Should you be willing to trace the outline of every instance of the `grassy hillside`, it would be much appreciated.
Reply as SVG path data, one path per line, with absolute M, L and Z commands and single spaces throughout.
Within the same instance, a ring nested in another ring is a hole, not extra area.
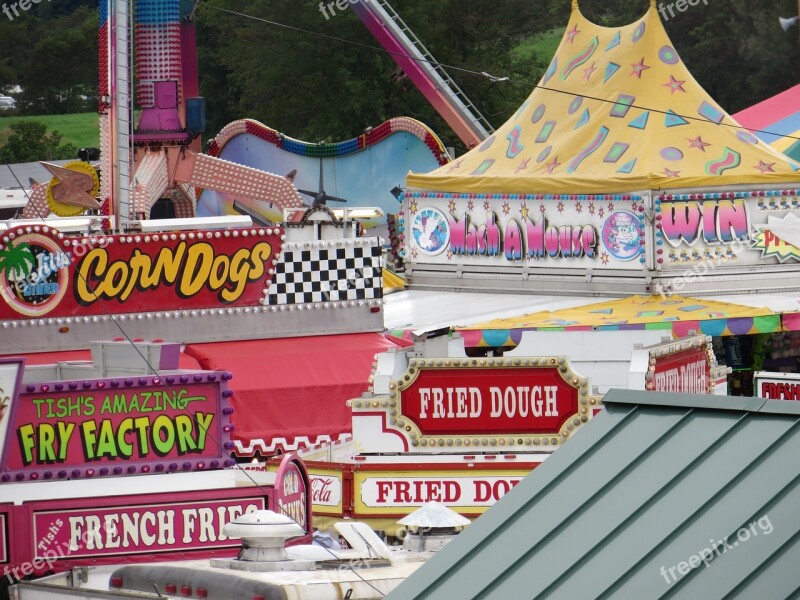
M 565 28 L 558 28 L 527 38 L 512 49 L 511 54 L 512 61 L 517 64 L 522 63 L 538 62 L 545 65 L 549 64 L 559 45 L 564 34 Z
M 58 131 L 63 137 L 61 143 L 73 143 L 77 148 L 88 147 L 99 147 L 99 122 L 97 113 L 81 113 L 77 114 L 13 117 L 0 117 L 0 146 L 4 145 L 11 133 L 10 124 L 25 121 L 38 121 L 44 123 L 49 131 Z

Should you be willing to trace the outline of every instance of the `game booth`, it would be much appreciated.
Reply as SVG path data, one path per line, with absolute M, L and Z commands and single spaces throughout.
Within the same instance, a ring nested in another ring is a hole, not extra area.
M 449 306 L 458 316 L 454 323 L 471 355 L 502 354 L 519 344 L 523 332 L 587 332 L 581 339 L 598 350 L 614 346 L 615 336 L 593 337 L 593 333 L 639 331 L 643 337 L 658 329 L 673 337 L 695 334 L 712 335 L 717 358 L 733 370 L 729 377 L 730 393 L 749 395 L 754 371 L 787 367 L 775 354 L 790 349 L 797 326 L 800 265 L 800 223 L 794 214 L 800 205 L 800 166 L 739 125 L 698 84 L 669 41 L 654 4 L 642 18 L 624 27 L 604 28 L 587 21 L 575 3 L 565 35 L 541 81 L 511 118 L 475 149 L 430 173 L 409 174 L 403 204 L 404 245 L 408 291 L 390 300 L 403 312 L 419 315 L 412 305 L 430 301 L 427 292 L 440 292 L 441 307 L 431 322 L 444 324 Z M 478 318 L 459 308 L 459 294 L 476 291 L 489 293 L 498 306 L 511 306 L 508 296 L 521 293 L 529 303 Z M 424 323 L 407 324 L 392 311 L 386 317 L 395 334 L 409 336 Z

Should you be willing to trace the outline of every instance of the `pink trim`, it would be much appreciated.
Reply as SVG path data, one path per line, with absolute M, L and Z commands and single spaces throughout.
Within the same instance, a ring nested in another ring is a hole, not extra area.
M 390 53 L 392 58 L 469 149 L 481 143 L 483 139 L 476 135 L 468 124 L 453 108 L 440 91 L 435 82 L 430 79 L 421 67 L 419 62 L 407 56 L 407 51 L 393 35 L 389 32 L 381 21 L 362 2 L 351 3 L 352 9 L 379 43 Z
M 393 133 L 402 132 L 413 134 L 429 148 L 440 166 L 450 163 L 449 156 L 442 142 L 431 129 L 424 124 L 414 119 L 407 117 L 395 117 L 373 128 L 367 133 L 358 136 L 358 151 L 368 148 L 381 142 Z M 210 141 L 207 154 L 216 158 L 230 140 L 239 135 L 251 134 L 282 149 L 284 139 L 305 145 L 305 142 L 287 136 L 253 119 L 241 119 L 228 124 Z M 339 156 L 347 156 L 346 153 Z M 328 158 L 336 158 L 335 155 Z
M 768 126 L 796 113 L 800 104 L 800 84 L 779 94 L 732 115 L 737 122 L 746 128 L 755 130 L 768 129 Z

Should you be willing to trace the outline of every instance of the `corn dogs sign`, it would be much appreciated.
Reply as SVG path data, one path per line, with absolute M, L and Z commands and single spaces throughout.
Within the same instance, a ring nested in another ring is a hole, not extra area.
M 278 228 L 254 228 L 237 230 L 176 232 L 159 234 L 97 235 L 82 237 L 69 237 L 43 224 L 13 228 L 0 237 L 0 298 L 0 319 L 101 315 L 110 310 L 115 313 L 212 308 L 223 306 L 258 306 L 280 256 L 282 230 Z

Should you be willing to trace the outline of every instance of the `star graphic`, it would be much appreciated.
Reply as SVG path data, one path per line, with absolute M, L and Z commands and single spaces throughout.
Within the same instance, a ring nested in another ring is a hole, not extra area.
M 574 43 L 574 41 L 577 36 L 580 32 L 578 28 L 577 23 L 572 30 L 566 32 L 566 37 L 568 38 L 569 42 L 570 43 Z
M 634 201 L 631 205 L 631 210 L 635 213 L 638 209 L 638 204 L 635 202 Z
M 490 203 L 487 201 L 485 201 L 483 205 L 485 211 L 489 211 L 490 207 Z
M 515 174 L 523 170 L 526 170 L 531 159 L 530 157 L 528 158 L 523 160 L 520 164 L 515 170 Z
M 773 168 L 776 163 L 767 163 L 763 161 L 759 160 L 759 165 L 753 167 L 757 169 L 763 174 L 769 172 L 775 172 Z
M 609 202 L 608 205 L 608 210 L 609 212 L 613 212 L 614 210 L 614 206 L 613 202 Z
M 583 69 L 583 74 L 584 72 L 583 78 L 585 81 L 589 81 L 592 75 L 597 69 L 595 66 L 596 62 L 592 62 L 591 66 L 587 67 L 588 68 Z
M 599 218 L 603 218 L 605 214 L 605 211 L 602 207 L 598 209 L 598 216 Z
M 668 177 L 675 178 L 680 176 L 680 171 L 673 171 L 667 168 L 665 168 L 663 172 L 664 175 Z
M 51 189 L 53 197 L 57 202 L 72 206 L 89 209 L 99 209 L 100 205 L 90 193 L 94 187 L 94 180 L 89 174 L 64 168 L 53 164 L 42 162 L 41 164 L 49 171 L 58 182 Z
M 525 203 L 523 201 L 520 208 L 520 212 L 522 219 L 526 219 L 527 218 L 530 211 L 529 210 Z
M 456 206 L 456 205 L 455 201 L 451 199 L 448 205 L 450 212 L 455 212 Z
M 409 208 L 412 213 L 413 213 L 417 212 L 418 208 L 418 206 L 416 200 L 414 200 L 410 203 Z
M 411 252 L 411 256 L 414 261 L 417 257 L 418 253 L 416 248 L 412 248 Z
M 511 208 L 510 210 L 510 206 L 508 202 L 504 202 L 502 208 L 503 214 L 506 215 L 510 214 Z
M 456 162 L 449 168 L 448 173 L 460 168 L 463 162 L 463 158 Z
M 559 201 L 559 202 L 557 205 L 557 209 L 559 213 L 563 213 L 564 209 L 564 205 L 563 202 Z
M 651 68 L 644 64 L 644 58 L 641 58 L 639 63 L 635 63 L 631 64 L 633 69 L 630 76 L 636 75 L 641 80 L 641 75 L 643 71 Z
M 596 211 L 593 201 L 588 204 L 588 211 L 590 215 L 594 215 Z
M 609 255 L 604 251 L 601 255 L 601 261 L 603 265 L 607 265 L 609 262 Z
M 474 208 L 474 203 L 472 199 L 468 200 L 467 205 L 468 211 L 472 211 Z
M 697 136 L 697 137 L 693 139 L 687 138 L 690 143 L 690 148 L 695 148 L 700 150 L 704 152 L 706 147 L 711 146 L 711 144 L 707 143 L 702 140 L 701 136 Z
M 557 161 L 558 157 L 554 157 L 550 162 L 546 163 L 547 172 L 548 174 L 552 174 L 555 169 L 562 164 Z
M 452 260 L 453 256 L 453 254 L 452 250 L 448 249 L 447 256 L 448 260 Z
M 582 208 L 583 210 L 582 204 L 578 201 L 577 203 L 576 201 L 575 209 L 578 214 L 582 213 Z
M 670 74 L 670 81 L 663 84 L 664 87 L 668 87 L 671 91 L 671 95 L 678 91 L 684 92 L 684 94 L 686 90 L 682 87 L 686 80 L 677 80 Z
M 539 210 L 541 215 L 544 215 L 546 211 L 546 208 L 544 204 L 540 204 Z

